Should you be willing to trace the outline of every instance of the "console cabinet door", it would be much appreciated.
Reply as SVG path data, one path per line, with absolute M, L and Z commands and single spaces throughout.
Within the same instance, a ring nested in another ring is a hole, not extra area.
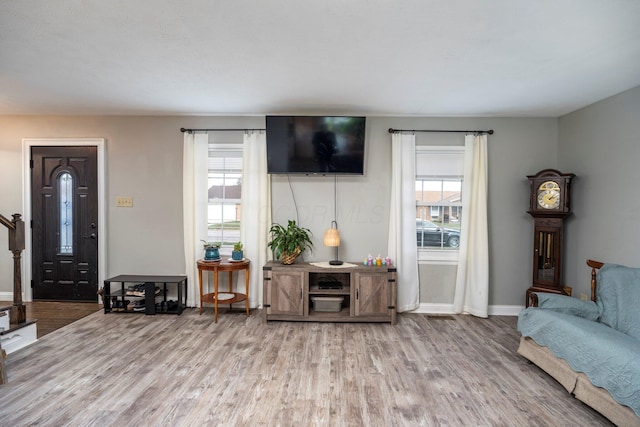
M 303 294 L 304 278 L 305 273 L 300 271 L 280 271 L 273 269 L 270 282 L 267 288 L 267 304 L 271 306 L 266 308 L 268 315 L 295 315 L 302 316 L 304 313 Z
M 370 273 L 355 273 L 355 294 L 352 299 L 355 301 L 354 306 L 354 314 L 356 317 L 361 316 L 389 317 L 390 288 L 387 275 L 374 272 Z

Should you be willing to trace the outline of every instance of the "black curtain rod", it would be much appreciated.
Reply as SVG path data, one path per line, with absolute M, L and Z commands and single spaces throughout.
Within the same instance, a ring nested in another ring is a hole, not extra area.
M 494 130 L 447 130 L 419 130 L 399 129 L 389 128 L 388 131 L 390 133 L 400 133 L 404 132 L 417 133 L 417 132 L 424 133 L 464 133 L 487 134 L 491 135 L 494 134 Z M 254 131 L 264 132 L 267 129 L 259 128 L 221 128 L 199 129 L 179 128 L 182 133 L 186 132 L 190 133 L 197 132 L 229 131 L 247 132 Z
M 390 133 L 400 133 L 404 132 L 411 133 L 418 133 L 416 132 L 425 133 L 464 133 L 483 134 L 487 134 L 491 135 L 494 134 L 494 130 L 490 129 L 490 130 L 435 130 L 415 130 L 399 129 L 389 128 L 388 131 Z
M 189 132 L 187 133 L 200 132 L 204 132 L 225 131 L 239 131 L 243 132 L 260 131 L 264 132 L 267 129 L 250 129 L 246 128 L 238 129 L 225 128 L 217 129 L 196 129 L 180 128 L 181 133 Z

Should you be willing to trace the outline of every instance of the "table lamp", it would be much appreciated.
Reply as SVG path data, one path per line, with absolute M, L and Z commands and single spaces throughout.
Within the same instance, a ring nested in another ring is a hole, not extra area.
M 335 247 L 335 260 L 328 261 L 330 265 L 342 265 L 343 263 L 338 256 L 338 248 L 340 244 L 340 236 L 339 232 L 337 228 L 337 223 L 335 220 L 331 222 L 331 227 L 326 230 L 324 237 L 324 245 L 328 247 Z

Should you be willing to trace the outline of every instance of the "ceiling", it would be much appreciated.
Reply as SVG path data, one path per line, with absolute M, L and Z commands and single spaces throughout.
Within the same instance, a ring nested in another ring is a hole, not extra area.
M 0 114 L 109 115 L 241 115 L 327 113 L 364 115 L 558 117 L 640 84 L 640 0 L 519 0 L 247 0 L 5 0 L 0 3 Z

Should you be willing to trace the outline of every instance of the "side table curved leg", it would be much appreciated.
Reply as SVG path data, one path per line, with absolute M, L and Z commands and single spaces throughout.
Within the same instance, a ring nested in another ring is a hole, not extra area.
M 218 269 L 215 269 L 214 272 L 214 323 L 217 323 L 218 317 L 218 301 L 219 303 L 218 296 Z
M 200 293 L 200 310 L 199 314 L 202 315 L 203 305 L 203 294 L 202 275 L 202 271 L 199 267 L 198 270 L 199 289 Z
M 229 271 L 228 273 L 229 287 L 229 293 L 233 293 L 233 271 Z M 233 309 L 232 308 L 232 304 L 230 302 L 229 306 L 229 310 Z
M 248 265 L 245 271 L 245 293 L 246 297 L 245 302 L 246 312 L 247 316 L 250 316 L 249 299 L 249 293 L 250 273 L 250 266 Z

